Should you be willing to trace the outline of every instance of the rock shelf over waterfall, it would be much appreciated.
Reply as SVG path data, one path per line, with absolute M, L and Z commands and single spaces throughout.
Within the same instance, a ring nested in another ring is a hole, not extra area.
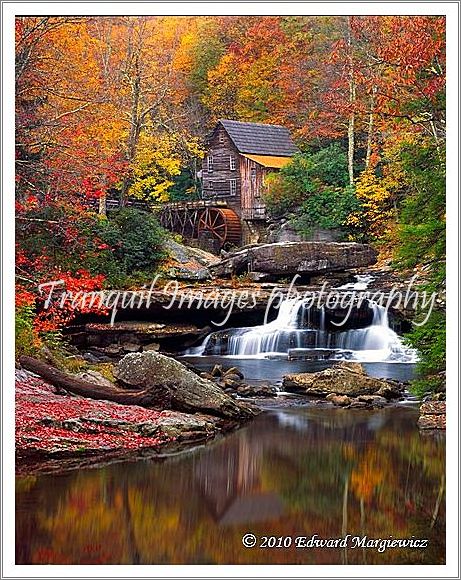
M 354 243 L 319 242 L 283 242 L 279 243 L 250 246 L 225 255 L 222 261 L 209 267 L 214 276 L 224 276 L 236 275 L 248 272 L 255 272 L 273 276 L 302 275 L 312 275 L 333 272 L 338 272 L 370 266 L 376 263 L 377 253 L 370 245 Z
M 249 246 L 208 264 L 208 275 L 232 276 L 192 284 L 154 280 L 151 286 L 127 292 L 126 305 L 97 318 L 82 317 L 66 330 L 73 344 L 93 356 L 118 360 L 123 354 L 152 350 L 169 353 L 188 351 L 193 354 L 248 356 L 286 356 L 290 360 L 328 360 L 347 359 L 367 361 L 413 362 L 416 358 L 415 352 L 406 348 L 397 334 L 408 330 L 415 308 L 410 280 L 400 280 L 387 271 L 366 267 L 376 261 L 376 252 L 365 244 L 324 242 L 299 242 Z M 338 299 L 333 306 L 326 301 L 309 306 L 303 298 L 307 295 L 316 296 L 321 292 L 325 295 L 332 291 Z M 395 291 L 408 298 L 385 309 L 372 297 L 377 291 L 382 297 L 382 304 L 387 302 Z M 349 297 L 355 304 L 345 306 L 342 299 Z M 371 299 L 360 299 L 360 293 L 366 291 Z M 250 281 L 262 278 L 272 278 L 271 282 Z M 107 290 L 102 296 L 109 298 L 113 293 Z

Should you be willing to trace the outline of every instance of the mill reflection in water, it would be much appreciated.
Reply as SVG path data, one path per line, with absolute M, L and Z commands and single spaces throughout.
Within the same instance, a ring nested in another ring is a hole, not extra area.
M 17 483 L 17 518 L 16 541 L 18 563 L 61 563 L 80 564 L 103 563 L 259 563 L 440 564 L 445 559 L 444 438 L 420 434 L 415 426 L 417 413 L 413 408 L 385 409 L 374 413 L 337 409 L 328 410 L 312 407 L 276 408 L 263 414 L 246 427 L 205 447 L 162 461 L 145 460 L 59 475 L 19 477 Z M 374 538 L 429 538 L 428 549 L 394 549 L 379 553 L 374 549 L 246 549 L 240 540 L 245 532 L 264 535 L 339 537 L 346 533 Z

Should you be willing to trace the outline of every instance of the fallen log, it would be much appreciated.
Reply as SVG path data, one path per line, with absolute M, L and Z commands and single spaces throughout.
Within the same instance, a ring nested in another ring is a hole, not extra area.
M 161 410 L 174 410 L 189 413 L 199 413 L 216 416 L 227 420 L 238 421 L 250 419 L 257 414 L 257 410 L 232 398 L 213 382 L 201 378 L 174 359 L 151 351 L 126 356 L 119 362 L 116 372 L 117 380 L 122 386 L 108 382 L 100 383 L 87 378 L 83 378 L 64 372 L 40 360 L 27 356 L 21 356 L 18 361 L 24 368 L 35 373 L 60 390 L 64 390 L 80 396 L 98 400 L 105 400 L 125 405 L 134 405 Z
M 136 405 L 149 408 L 166 409 L 170 408 L 170 396 L 167 390 L 156 389 L 155 391 L 147 389 L 139 390 L 127 390 L 119 388 L 115 384 L 111 387 L 90 382 L 61 371 L 54 367 L 40 360 L 27 356 L 20 356 L 19 361 L 22 367 L 38 375 L 48 382 L 60 389 L 88 398 L 98 400 L 105 400 L 127 405 Z

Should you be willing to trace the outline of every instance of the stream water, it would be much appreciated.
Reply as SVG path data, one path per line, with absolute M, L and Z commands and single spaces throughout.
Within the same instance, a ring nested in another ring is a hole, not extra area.
M 18 477 L 16 503 L 17 514 L 16 535 L 17 563 L 54 564 L 85 564 L 250 563 L 276 564 L 291 563 L 322 564 L 442 564 L 445 556 L 445 513 L 443 493 L 445 467 L 443 438 L 421 434 L 416 427 L 417 409 L 411 406 L 373 411 L 330 409 L 301 405 L 284 406 L 276 400 L 270 408 L 245 427 L 207 445 L 164 460 L 142 460 L 60 474 Z M 376 548 L 272 548 L 244 548 L 241 537 L 247 533 L 255 534 L 260 542 L 263 536 L 340 538 L 347 533 L 370 538 L 423 538 L 428 540 L 427 548 L 393 548 L 380 553 Z

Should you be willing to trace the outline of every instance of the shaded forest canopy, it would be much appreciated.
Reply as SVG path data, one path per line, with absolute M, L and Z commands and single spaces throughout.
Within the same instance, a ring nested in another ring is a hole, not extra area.
M 19 335 L 36 344 L 71 318 L 71 312 L 36 313 L 38 283 L 63 278 L 67 287 L 85 290 L 126 283 L 139 270 L 150 275 L 163 260 L 162 239 L 165 235 L 154 218 L 126 209 L 113 219 L 106 219 L 106 196 L 162 202 L 198 198 L 201 189 L 196 174 L 204 154 L 207 135 L 220 118 L 285 125 L 290 130 L 300 151 L 289 165 L 269 177 L 264 199 L 273 217 L 293 215 L 293 226 L 306 237 L 313 225 L 340 229 L 348 239 L 373 242 L 394 265 L 406 268 L 424 267 L 430 287 L 441 290 L 444 282 L 445 224 L 445 18 L 434 16 L 298 16 L 168 17 L 18 17 L 16 21 L 16 125 L 17 299 Z M 419 348 L 430 353 L 433 337 L 437 336 L 436 362 L 429 364 L 428 373 L 437 373 L 444 364 L 444 329 L 439 316 L 432 332 L 430 322 L 415 339 Z

